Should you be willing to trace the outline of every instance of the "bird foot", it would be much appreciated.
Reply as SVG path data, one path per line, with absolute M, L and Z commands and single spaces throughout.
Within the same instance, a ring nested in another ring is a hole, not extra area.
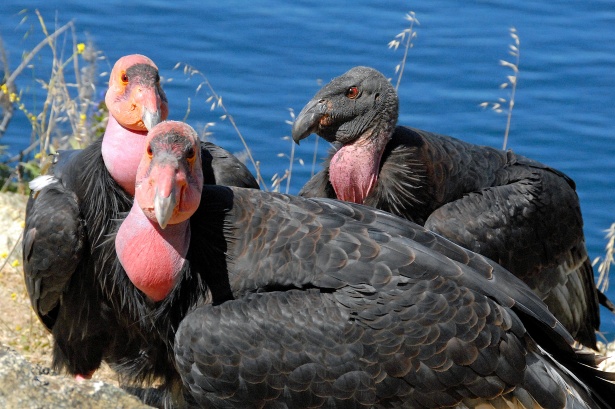
M 84 374 L 79 374 L 75 375 L 75 380 L 78 382 L 82 382 L 82 381 L 91 379 L 95 371 L 91 371 L 91 372 Z

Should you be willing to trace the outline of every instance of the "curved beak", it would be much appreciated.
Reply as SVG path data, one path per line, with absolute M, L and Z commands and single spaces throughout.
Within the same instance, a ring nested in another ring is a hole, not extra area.
M 161 122 L 161 110 L 157 109 L 153 112 L 148 109 L 149 108 L 144 106 L 142 116 L 143 123 L 149 132 L 152 128 L 156 125 Z
M 163 112 L 166 107 L 166 98 L 160 88 L 156 87 L 143 86 L 139 86 L 134 89 L 132 102 L 133 106 L 142 106 L 141 120 L 148 131 L 163 120 L 164 120 L 168 112 Z
M 154 205 L 155 215 L 158 223 L 162 229 L 165 229 L 174 212 L 174 209 L 177 203 L 176 200 L 175 189 L 173 186 L 166 197 L 159 190 L 157 186 L 156 188 L 154 201 Z
M 293 124 L 292 131 L 292 138 L 297 144 L 316 130 L 322 117 L 326 114 L 326 104 L 324 100 L 317 99 L 313 99 L 305 106 L 296 118 Z

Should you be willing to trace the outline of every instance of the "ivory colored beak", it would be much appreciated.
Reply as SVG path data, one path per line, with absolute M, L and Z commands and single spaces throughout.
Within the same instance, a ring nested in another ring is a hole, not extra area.
M 156 125 L 161 122 L 161 114 L 160 110 L 157 110 L 153 112 L 148 109 L 149 108 L 144 107 L 143 111 L 142 120 L 145 126 L 148 130 L 149 131 L 150 130 Z
M 171 190 L 169 196 L 163 198 L 159 191 L 157 187 L 154 200 L 154 205 L 155 215 L 159 225 L 163 229 L 165 229 L 167 225 L 173 214 L 174 209 L 176 205 L 176 201 L 174 189 Z

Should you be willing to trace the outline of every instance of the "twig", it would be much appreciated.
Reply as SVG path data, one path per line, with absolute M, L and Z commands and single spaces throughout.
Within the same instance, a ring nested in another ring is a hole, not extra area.
M 56 39 L 56 38 L 74 25 L 72 21 L 59 28 L 52 34 L 48 35 L 42 22 L 42 18 L 37 10 L 37 14 L 45 31 L 46 37 L 29 52 L 18 67 L 10 74 L 6 80 L 5 84 L 9 92 L 15 92 L 15 85 L 14 83 L 16 79 L 27 66 L 37 53 L 48 44 L 52 47 L 52 41 Z M 6 111 L 11 114 L 5 116 L 0 124 L 0 137 L 5 133 L 14 110 L 12 104 L 10 104 L 10 109 Z M 5 64 L 8 73 L 8 66 L 5 62 Z M 2 53 L 4 54 L 4 48 Z M 3 60 L 5 58 L 3 54 Z
M 3 106 L 4 114 L 1 122 L 0 123 L 0 138 L 5 133 L 12 118 L 14 113 L 14 107 L 8 95 L 2 95 L 0 98 L 0 102 Z M 9 69 L 8 59 L 6 55 L 6 51 L 3 45 L 2 39 L 0 37 L 0 52 L 3 66 L 5 72 L 5 76 L 8 75 L 10 68 Z M 17 92 L 15 84 L 6 85 L 3 77 L 0 81 L 1 84 L 5 84 L 9 93 L 16 93 Z
M 53 40 L 68 29 L 73 26 L 73 22 L 71 21 L 58 29 L 52 34 L 47 37 L 43 40 L 35 47 L 30 51 L 21 63 L 9 77 L 6 82 L 7 87 L 12 85 L 15 80 L 20 73 L 25 69 L 32 59 L 47 43 L 51 44 L 51 40 Z
M 509 54 L 516 58 L 514 63 L 503 60 L 500 60 L 500 65 L 509 68 L 513 71 L 513 75 L 507 76 L 507 82 L 502 83 L 500 86 L 501 90 L 510 86 L 511 91 L 509 101 L 503 98 L 499 98 L 497 103 L 484 102 L 478 105 L 484 108 L 491 106 L 491 109 L 497 113 L 503 113 L 502 104 L 508 104 L 507 120 L 502 150 L 506 149 L 510 129 L 513 107 L 514 109 L 516 87 L 518 80 L 520 56 L 520 40 L 515 28 L 513 26 L 510 30 L 510 36 L 514 39 L 514 44 L 509 44 Z
M 37 140 L 29 146 L 15 155 L 7 159 L 2 162 L 3 164 L 7 164 L 12 162 L 19 161 L 26 155 L 32 151 L 39 145 L 39 141 Z
M 0 271 L 4 271 L 3 270 L 6 266 L 9 260 L 11 255 L 13 254 L 16 249 L 18 244 L 20 243 L 23 236 L 23 232 L 22 232 L 17 240 L 15 244 L 7 256 L 6 260 L 4 262 L 0 268 Z
M 404 42 L 404 54 L 401 63 L 396 66 L 395 71 L 398 75 L 397 81 L 395 89 L 398 90 L 405 68 L 406 63 L 409 50 L 412 46 L 412 40 L 417 37 L 416 31 L 414 31 L 414 24 L 420 24 L 414 12 L 412 11 L 406 14 L 405 19 L 410 22 L 410 27 L 397 34 L 393 40 L 389 42 L 388 47 L 397 50 L 400 44 Z
M 294 158 L 295 150 L 295 145 L 294 140 L 293 142 L 291 138 L 287 138 L 292 141 L 291 142 L 291 148 L 290 161 L 286 186 L 286 192 L 284 193 L 288 194 L 290 190 L 290 185 L 293 167 Z M 289 115 L 290 113 L 291 120 L 285 122 L 288 124 L 292 127 L 293 124 L 295 120 L 295 116 L 294 111 L 291 107 L 289 110 Z M 303 162 L 300 158 L 300 163 L 303 164 Z
M 516 59 L 514 64 L 507 63 L 506 61 L 500 62 L 505 66 L 512 68 L 515 75 L 507 77 L 511 86 L 511 93 L 509 101 L 509 107 L 507 117 L 507 121 L 504 139 L 503 144 L 503 150 L 506 149 L 510 127 L 512 114 L 513 109 L 515 100 L 515 94 L 519 70 L 520 48 L 520 43 L 519 38 L 514 27 L 510 31 L 512 37 L 516 44 L 510 46 L 510 52 Z
M 311 172 L 311 176 L 312 178 L 315 174 L 315 170 L 317 158 L 318 148 L 318 143 L 320 138 L 315 138 L 314 152 L 313 156 Z
M 261 188 L 266 189 L 266 184 L 260 172 L 258 164 L 254 159 L 251 151 L 246 141 L 238 127 L 232 115 L 228 111 L 224 104 L 223 105 L 222 97 L 217 94 L 205 75 L 188 64 L 179 62 L 175 65 L 174 70 L 183 65 L 184 67 L 184 73 L 190 76 L 199 75 L 203 80 L 197 88 L 197 93 L 203 85 L 207 86 L 211 94 L 206 100 L 206 102 L 211 102 L 214 100 L 211 106 L 211 111 L 217 107 L 221 108 L 225 114 L 220 117 L 223 120 L 227 119 L 230 123 L 243 144 L 244 148 L 249 159 L 256 171 L 256 177 Z
M 605 247 L 605 256 L 602 260 L 598 266 L 599 276 L 596 285 L 602 292 L 606 292 L 608 288 L 609 284 L 609 278 L 610 268 L 615 262 L 615 222 L 610 227 L 610 228 L 606 230 L 606 237 L 608 240 L 607 244 Z M 593 262 L 594 266 L 595 264 L 602 259 L 599 257 Z
M 286 189 L 285 193 L 288 194 L 290 189 L 290 185 L 293 167 L 295 149 L 295 145 L 296 145 L 293 140 L 291 143 L 291 148 L 290 161 L 287 181 L 286 185 Z

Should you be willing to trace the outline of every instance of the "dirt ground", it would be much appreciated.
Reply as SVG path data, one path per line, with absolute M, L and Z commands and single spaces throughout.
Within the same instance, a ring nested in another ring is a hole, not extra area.
M 0 196 L 0 344 L 8 346 L 21 353 L 31 362 L 48 368 L 51 364 L 51 348 L 52 338 L 31 308 L 23 277 L 21 245 L 21 234 L 24 224 L 26 196 L 3 192 Z M 118 381 L 113 371 L 105 365 L 94 374 L 93 379 L 102 380 L 117 385 Z

